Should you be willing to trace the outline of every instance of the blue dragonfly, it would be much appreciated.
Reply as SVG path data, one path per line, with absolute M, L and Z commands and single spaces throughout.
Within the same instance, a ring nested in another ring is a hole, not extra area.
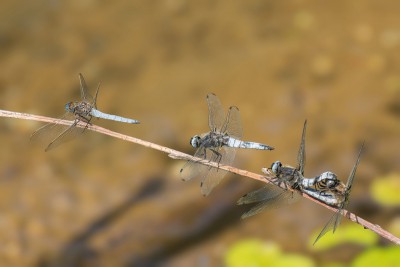
M 235 157 L 237 148 L 242 148 L 264 150 L 273 150 L 273 147 L 260 143 L 243 141 L 241 140 L 243 133 L 240 117 L 239 109 L 234 106 L 230 107 L 226 116 L 224 110 L 220 101 L 215 94 L 209 93 L 207 97 L 209 116 L 208 120 L 210 131 L 200 135 L 193 136 L 190 140 L 190 144 L 197 149 L 194 156 L 198 158 L 225 165 L 231 165 Z M 226 173 L 226 171 L 216 167 L 212 167 L 201 164 L 196 161 L 189 160 L 180 171 L 182 180 L 187 181 L 197 176 L 201 177 L 201 191 L 204 196 L 208 195 L 217 184 L 222 180 Z
M 81 98 L 81 101 L 76 101 L 70 102 L 65 105 L 65 109 L 67 112 L 58 120 L 73 120 L 72 125 L 66 125 L 56 122 L 47 124 L 36 130 L 31 136 L 31 140 L 51 140 L 45 150 L 48 151 L 58 146 L 63 143 L 73 139 L 84 132 L 91 123 L 93 117 L 133 124 L 139 124 L 139 121 L 105 113 L 98 110 L 96 104 L 97 97 L 100 84 L 97 88 L 95 97 L 89 94 L 87 85 L 82 74 L 79 74 Z M 80 123 L 87 125 L 84 127 L 76 127 Z

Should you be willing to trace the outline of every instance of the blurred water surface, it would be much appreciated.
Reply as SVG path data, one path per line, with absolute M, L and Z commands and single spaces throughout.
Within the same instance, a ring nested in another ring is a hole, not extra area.
M 349 208 L 360 216 L 384 227 L 395 217 L 397 209 L 384 208 L 372 200 L 368 192 L 371 181 L 379 175 L 400 171 L 400 54 L 400 20 L 398 14 L 400 4 L 396 1 L 291 1 L 181 1 L 52 1 L 3 1 L 0 5 L 0 54 L 2 70 L 0 74 L 0 108 L 56 117 L 62 115 L 64 103 L 79 98 L 78 72 L 83 73 L 92 92 L 101 81 L 98 106 L 101 111 L 141 120 L 141 125 L 129 125 L 99 120 L 95 122 L 107 128 L 190 153 L 194 152 L 189 145 L 189 136 L 207 131 L 207 110 L 205 95 L 214 91 L 225 107 L 236 104 L 241 112 L 245 139 L 270 144 L 276 148 L 274 152 L 238 151 L 235 166 L 255 172 L 277 160 L 294 165 L 304 119 L 308 119 L 306 175 L 311 177 L 327 170 L 333 171 L 345 180 L 352 167 L 360 141 L 366 139 L 367 150 L 358 169 Z M 199 180 L 181 183 L 178 173 L 183 162 L 177 162 L 158 152 L 93 133 L 89 133 L 48 153 L 42 147 L 29 143 L 29 135 L 42 124 L 2 118 L 1 123 L 0 204 L 1 208 L 0 261 L 2 266 L 150 266 L 161 263 L 165 266 L 220 266 L 228 247 L 237 240 L 254 237 L 276 241 L 284 250 L 306 254 L 318 261 L 330 260 L 348 262 L 364 248 L 350 245 L 338 253 L 313 253 L 305 246 L 312 232 L 323 226 L 330 216 L 329 212 L 305 200 L 285 208 L 264 213 L 245 221 L 238 219 L 244 210 L 234 204 L 241 195 L 261 185 L 255 181 L 230 175 L 207 199 L 200 195 Z

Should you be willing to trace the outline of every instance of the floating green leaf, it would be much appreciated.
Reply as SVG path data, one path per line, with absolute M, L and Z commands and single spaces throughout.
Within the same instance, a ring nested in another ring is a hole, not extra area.
M 348 266 L 347 264 L 338 262 L 328 262 L 326 263 L 321 263 L 321 267 L 344 267 Z
M 387 266 L 396 267 L 400 266 L 400 247 L 391 246 L 391 247 L 382 248 L 378 247 L 373 248 L 366 251 L 362 253 L 352 262 L 351 266 L 354 267 L 377 266 Z
M 338 245 L 345 243 L 353 243 L 362 245 L 367 246 L 374 245 L 378 240 L 378 236 L 370 230 L 366 229 L 359 225 L 354 223 L 350 224 L 345 224 L 336 229 L 335 233 L 329 232 L 318 241 L 314 246 L 312 245 L 315 239 L 319 233 L 321 229 L 320 229 L 314 234 L 313 234 L 309 244 L 309 247 L 314 250 L 324 250 L 329 249 Z
M 232 246 L 228 252 L 225 257 L 225 262 L 227 267 L 250 267 L 267 266 L 271 264 L 275 258 L 279 256 L 280 252 L 279 247 L 275 244 L 271 242 L 263 242 L 259 240 L 244 240 Z
M 377 201 L 383 205 L 392 206 L 400 206 L 400 174 L 389 174 L 391 175 L 375 178 L 371 186 L 371 193 L 373 198 Z
M 264 242 L 260 240 L 253 239 L 249 240 L 243 240 L 231 247 L 225 256 L 225 265 L 228 267 L 261 267 L 266 266 L 289 267 L 293 266 L 306 267 L 311 267 L 315 266 L 314 262 L 309 258 L 296 254 L 283 254 L 280 249 L 275 243 L 269 242 Z

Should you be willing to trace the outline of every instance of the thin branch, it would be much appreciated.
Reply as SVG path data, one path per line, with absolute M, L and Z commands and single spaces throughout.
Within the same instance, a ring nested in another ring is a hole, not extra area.
M 266 178 L 272 178 L 265 175 L 262 175 L 239 169 L 231 166 L 223 165 L 218 165 L 217 163 L 197 158 L 179 151 L 166 147 L 136 138 L 115 132 L 109 130 L 95 125 L 87 125 L 79 122 L 78 127 L 86 127 L 90 130 L 117 138 L 160 151 L 168 154 L 168 156 L 174 159 L 190 160 L 194 160 L 206 165 L 219 168 L 236 174 L 254 179 L 266 183 L 270 183 Z M 376 233 L 382 237 L 395 243 L 396 244 L 400 245 L 400 239 L 389 232 L 383 229 L 378 225 L 372 223 L 346 210 L 342 210 L 342 215 L 352 221 L 361 225 L 365 228 L 369 229 Z M 30 120 L 39 121 L 50 123 L 57 123 L 65 125 L 71 125 L 74 121 L 63 120 L 47 117 L 24 113 L 0 110 L 0 116 L 5 117 Z M 337 209 L 311 197 L 306 194 L 302 193 L 302 196 L 332 211 L 337 212 Z

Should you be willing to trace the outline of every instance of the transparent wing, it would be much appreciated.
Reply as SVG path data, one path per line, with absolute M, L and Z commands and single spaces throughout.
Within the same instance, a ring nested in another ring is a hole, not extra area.
M 100 84 L 99 82 L 97 89 L 96 88 L 96 92 L 92 105 L 93 103 L 94 108 L 97 109 L 97 99 L 100 86 Z
M 314 242 L 313 245 L 323 236 L 328 232 L 328 231 L 333 230 L 333 234 L 336 230 L 336 229 L 339 225 L 341 220 L 341 217 L 340 208 L 339 211 L 334 213 L 333 215 L 321 231 Z
M 84 128 L 75 127 L 76 123 L 75 121 L 71 126 L 60 124 L 56 123 L 49 123 L 40 128 L 34 132 L 31 136 L 31 141 L 35 142 L 44 143 L 49 143 L 44 151 L 48 151 L 66 142 L 70 141 L 74 139 L 79 135 L 84 132 Z M 74 117 L 68 113 L 67 113 L 59 119 L 70 119 L 74 121 Z
M 225 114 L 224 110 L 220 101 L 216 95 L 210 92 L 207 96 L 207 100 L 209 116 L 209 126 L 211 131 L 220 131 L 223 126 L 225 118 Z
M 345 192 L 346 196 L 345 201 L 349 200 L 348 199 L 349 194 L 351 190 L 352 185 L 355 175 L 358 165 L 360 161 L 360 158 L 364 147 L 364 143 L 366 142 L 363 142 L 359 151 L 357 159 L 355 165 L 354 165 L 352 170 L 347 181 L 346 186 L 346 190 Z
M 219 168 L 211 167 L 207 166 L 208 171 L 201 184 L 201 191 L 204 196 L 209 195 L 213 188 L 219 184 L 226 174 L 228 172 Z M 217 151 L 220 154 L 218 155 L 210 150 L 207 151 L 207 157 L 210 161 L 218 163 L 224 165 L 231 165 L 234 160 L 236 152 L 236 148 L 225 147 L 220 147 Z
M 81 99 L 88 102 L 92 104 L 95 104 L 95 100 L 92 95 L 89 94 L 88 89 L 88 88 L 84 79 L 83 75 L 80 73 L 79 72 L 80 85 L 81 95 Z M 97 93 L 96 94 L 97 96 Z
M 306 160 L 305 155 L 305 138 L 306 132 L 307 120 L 305 120 L 302 133 L 300 148 L 299 149 L 297 159 L 297 164 L 298 164 L 297 168 L 301 174 L 302 175 L 304 175 L 304 171 L 305 161 Z
M 268 200 L 273 198 L 277 196 L 282 193 L 283 189 L 273 185 L 267 185 L 259 189 L 246 194 L 240 198 L 237 202 L 238 205 L 249 204 L 262 201 Z
M 227 116 L 222 129 L 221 130 L 222 133 L 226 133 L 231 137 L 235 138 L 236 139 L 241 139 L 243 135 L 243 129 L 241 124 L 240 113 L 238 108 L 234 106 L 233 106 L 229 108 Z
M 293 203 L 299 199 L 299 194 L 296 192 L 294 192 L 287 190 L 280 189 L 280 193 L 274 196 L 270 195 L 265 195 L 266 199 L 261 202 L 242 215 L 241 218 L 244 219 L 251 216 L 255 215 L 265 210 L 266 209 L 271 209 L 278 208 L 284 205 Z M 258 191 L 254 197 L 258 197 L 256 195 L 260 193 Z M 270 188 L 266 188 L 264 190 L 266 191 Z M 277 192 L 279 191 L 274 191 Z
M 180 174 L 183 181 L 187 181 L 190 180 L 195 177 L 200 176 L 204 177 L 209 168 L 209 166 L 204 165 L 195 161 L 189 160 L 184 165 L 180 171 Z M 197 157 L 202 159 L 206 159 L 206 154 L 208 154 L 212 152 L 210 151 L 206 152 L 208 151 L 203 147 L 205 146 L 200 146 L 196 151 L 193 157 Z

